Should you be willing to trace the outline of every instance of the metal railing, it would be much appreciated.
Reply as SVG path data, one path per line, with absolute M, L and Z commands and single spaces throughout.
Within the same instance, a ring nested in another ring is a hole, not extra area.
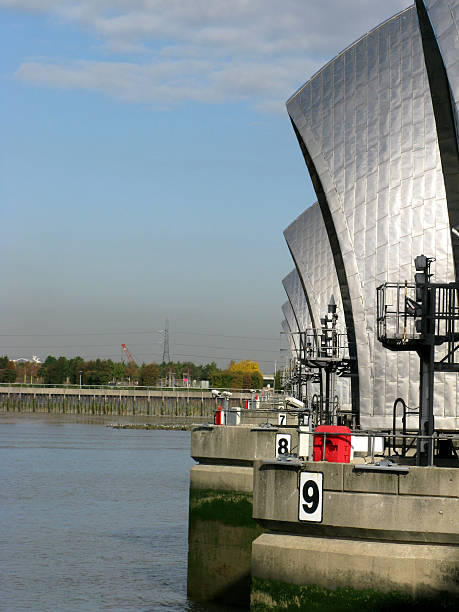
M 393 340 L 408 344 L 412 341 L 421 340 L 423 336 L 423 329 L 416 325 L 421 316 L 421 303 L 415 300 L 418 296 L 416 283 L 385 283 L 377 288 L 377 334 L 380 341 Z M 459 345 L 459 286 L 455 283 L 432 283 L 427 286 L 433 302 L 431 312 L 424 313 L 425 327 L 434 338 L 433 342 L 437 346 L 447 343 L 443 350 L 444 356 L 440 363 L 445 363 L 445 369 L 459 361 L 458 349 Z
M 107 384 L 103 385 L 55 384 L 16 382 L 1 382 L 0 389 L 5 388 L 55 389 L 74 390 L 103 390 L 118 391 L 122 390 L 135 391 L 139 390 L 160 392 L 165 391 L 175 391 L 195 393 L 207 393 L 211 394 L 211 388 L 205 388 L 181 386 L 168 387 L 139 385 L 113 385 Z M 260 389 L 240 389 L 217 387 L 212 388 L 221 391 L 228 391 L 236 395 L 242 393 L 246 394 L 271 395 L 281 396 L 285 395 L 284 391 L 274 390 L 264 391 Z
M 385 283 L 377 288 L 377 334 L 379 340 L 386 339 L 397 339 L 403 342 L 412 339 L 416 339 L 420 337 L 420 333 L 416 331 L 415 320 L 414 314 L 407 307 L 411 300 L 415 301 L 416 295 L 416 284 L 404 282 L 402 283 Z

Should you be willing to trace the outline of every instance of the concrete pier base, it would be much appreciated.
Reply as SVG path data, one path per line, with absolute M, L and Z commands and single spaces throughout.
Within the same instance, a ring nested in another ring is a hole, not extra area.
M 235 427 L 200 426 L 192 432 L 191 454 L 199 464 L 192 468 L 190 478 L 188 593 L 192 599 L 238 604 L 255 612 L 266 610 L 350 611 L 419 610 L 458 612 L 459 607 L 459 470 L 452 468 L 365 465 L 304 461 L 292 456 L 277 458 L 278 434 L 290 433 L 292 449 L 298 448 L 298 434 L 294 429 L 242 425 Z
M 398 596 L 399 601 L 409 601 L 437 599 L 452 602 L 452 595 L 458 588 L 458 549 L 454 546 L 367 541 L 279 534 L 263 534 L 252 545 L 252 577 L 267 582 L 282 582 L 292 585 L 308 585 L 329 591 L 344 589 L 360 592 L 367 598 L 371 596 L 374 601 L 384 600 L 383 594 L 390 594 L 393 600 Z M 266 587 L 253 590 L 252 601 L 256 602 Z
M 253 461 L 258 458 L 274 459 L 276 455 L 276 435 L 280 430 L 276 428 L 261 428 L 253 424 L 236 426 L 203 426 L 195 428 L 191 437 L 191 455 L 199 464 L 191 468 L 190 477 L 189 542 L 188 563 L 188 596 L 197 601 L 216 601 L 248 608 L 250 599 L 251 577 L 251 543 L 265 530 L 253 518 Z
M 252 518 L 253 503 L 252 496 L 253 469 L 249 467 L 208 465 L 198 465 L 192 468 L 190 475 L 189 542 L 188 565 L 188 596 L 197 601 L 219 601 L 228 604 L 249 605 L 251 581 L 251 542 L 262 533 L 262 529 Z
M 454 610 L 459 609 L 459 537 L 458 533 L 459 507 L 459 471 L 455 469 L 411 467 L 405 474 L 388 471 L 372 472 L 359 471 L 354 465 L 320 462 L 290 462 L 256 461 L 254 465 L 254 516 L 267 531 L 254 541 L 252 548 L 252 610 L 280 609 L 345 610 Z M 302 473 L 321 474 L 323 485 L 320 495 L 323 506 L 322 515 L 315 521 L 300 516 L 301 506 L 310 498 L 299 498 L 305 492 L 299 485 Z

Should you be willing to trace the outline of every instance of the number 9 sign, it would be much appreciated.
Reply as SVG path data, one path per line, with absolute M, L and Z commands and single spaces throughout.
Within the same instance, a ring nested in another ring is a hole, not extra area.
M 323 479 L 323 474 L 314 472 L 300 472 L 299 487 L 299 521 L 322 522 Z

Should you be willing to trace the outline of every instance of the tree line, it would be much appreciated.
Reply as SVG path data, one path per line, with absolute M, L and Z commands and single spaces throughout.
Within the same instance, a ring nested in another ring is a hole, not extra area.
M 152 363 L 139 365 L 132 363 L 116 362 L 110 359 L 85 360 L 79 356 L 72 358 L 49 356 L 43 363 L 27 362 L 15 362 L 4 356 L 0 358 L 0 382 L 32 382 L 48 384 L 97 385 L 119 384 L 168 387 L 177 386 L 192 386 L 195 381 L 207 380 L 212 388 L 259 389 L 263 387 L 263 377 L 257 362 L 246 360 L 239 362 L 231 362 L 226 369 L 220 369 L 215 362 L 203 365 L 186 362 Z

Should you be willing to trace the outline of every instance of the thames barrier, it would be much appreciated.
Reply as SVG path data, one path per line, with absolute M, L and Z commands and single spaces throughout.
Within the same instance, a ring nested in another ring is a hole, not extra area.
M 365 610 L 423 609 L 456 610 L 459 604 L 459 399 L 459 55 L 459 0 L 418 0 L 412 5 L 365 34 L 307 80 L 287 101 L 287 111 L 317 198 L 284 232 L 295 267 L 282 281 L 286 293 L 281 328 L 290 348 L 283 379 L 286 396 L 266 410 L 262 419 L 246 419 L 197 426 L 192 432 L 191 453 L 196 462 L 190 480 L 188 591 L 196 599 L 235 603 L 256 610 Z

